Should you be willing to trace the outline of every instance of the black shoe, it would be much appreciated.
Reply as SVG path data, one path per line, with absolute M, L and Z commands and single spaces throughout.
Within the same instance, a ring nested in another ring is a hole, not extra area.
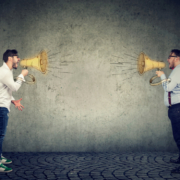
M 173 173 L 180 174 L 180 167 L 177 168 L 172 170 L 171 169 L 171 173 Z
M 174 160 L 172 159 L 170 159 L 170 163 L 173 163 L 180 164 L 180 159 L 179 158 Z

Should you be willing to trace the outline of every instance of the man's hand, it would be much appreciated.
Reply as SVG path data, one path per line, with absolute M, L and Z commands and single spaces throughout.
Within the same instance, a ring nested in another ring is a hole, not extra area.
M 24 77 L 28 75 L 28 70 L 27 69 L 23 69 L 21 73 Z
M 20 103 L 20 102 L 22 99 L 22 98 L 18 100 L 14 100 L 10 101 L 15 105 L 15 107 L 22 111 L 22 108 L 24 108 Z
M 163 74 L 165 73 L 162 71 L 156 71 L 156 75 L 159 77 L 161 77 L 162 73 Z

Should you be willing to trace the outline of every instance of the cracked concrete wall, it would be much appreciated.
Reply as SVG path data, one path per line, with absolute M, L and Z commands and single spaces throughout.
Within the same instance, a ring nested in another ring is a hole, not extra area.
M 12 106 L 9 121 L 7 133 L 3 147 L 4 151 L 42 151 L 78 152 L 82 151 L 101 152 L 146 151 L 177 151 L 176 145 L 173 140 L 170 122 L 167 115 L 167 110 L 163 102 L 163 90 L 161 86 L 151 87 L 148 80 L 155 75 L 155 69 L 140 76 L 137 71 L 136 66 L 138 54 L 143 51 L 152 59 L 165 62 L 167 66 L 164 70 L 168 76 L 170 72 L 166 61 L 171 49 L 179 47 L 179 5 L 179 1 L 161 0 L 98 0 L 30 0 L 10 0 L 4 1 L 0 0 L 0 7 L 0 57 L 9 48 L 18 50 L 21 59 L 34 57 L 43 49 L 47 50 L 49 59 L 48 72 L 46 76 L 35 69 L 29 68 L 29 73 L 34 75 L 37 80 L 35 85 L 24 84 L 18 92 L 13 94 L 16 99 L 23 98 L 22 103 L 25 108 L 21 113 Z M 14 76 L 18 75 L 21 71 L 20 67 L 14 72 Z

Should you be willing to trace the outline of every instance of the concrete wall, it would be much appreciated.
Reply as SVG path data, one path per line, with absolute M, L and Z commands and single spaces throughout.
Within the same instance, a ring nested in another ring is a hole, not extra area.
M 70 0 L 0 0 L 0 57 L 9 48 L 18 50 L 21 59 L 34 57 L 43 49 L 48 51 L 49 60 L 48 73 L 45 75 L 34 69 L 29 69 L 29 73 L 34 75 L 37 80 L 35 85 L 24 84 L 19 91 L 14 93 L 15 99 L 23 98 L 22 103 L 25 109 L 20 113 L 12 104 L 7 133 L 3 147 L 3 151 L 45 151 L 74 152 L 87 151 L 100 152 L 147 151 L 176 151 L 177 149 L 173 139 L 171 127 L 163 101 L 163 90 L 161 86 L 151 87 L 148 80 L 155 75 L 155 70 L 150 71 L 141 76 L 137 72 L 136 66 L 138 54 L 143 51 L 152 59 L 166 62 L 171 49 L 179 47 L 179 16 L 179 2 L 174 0 Z M 15 76 L 21 72 L 21 68 L 13 72 Z M 169 75 L 168 65 L 164 72 Z

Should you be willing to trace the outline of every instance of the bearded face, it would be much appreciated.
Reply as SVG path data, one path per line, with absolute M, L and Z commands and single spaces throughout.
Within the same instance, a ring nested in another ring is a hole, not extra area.
M 14 56 L 12 57 L 13 61 L 13 66 L 12 64 L 13 69 L 17 69 L 19 61 L 20 61 L 20 58 L 18 56 Z
M 169 67 L 170 69 L 174 69 L 175 67 L 175 59 L 178 57 L 174 54 L 176 53 L 171 53 L 168 58 Z

